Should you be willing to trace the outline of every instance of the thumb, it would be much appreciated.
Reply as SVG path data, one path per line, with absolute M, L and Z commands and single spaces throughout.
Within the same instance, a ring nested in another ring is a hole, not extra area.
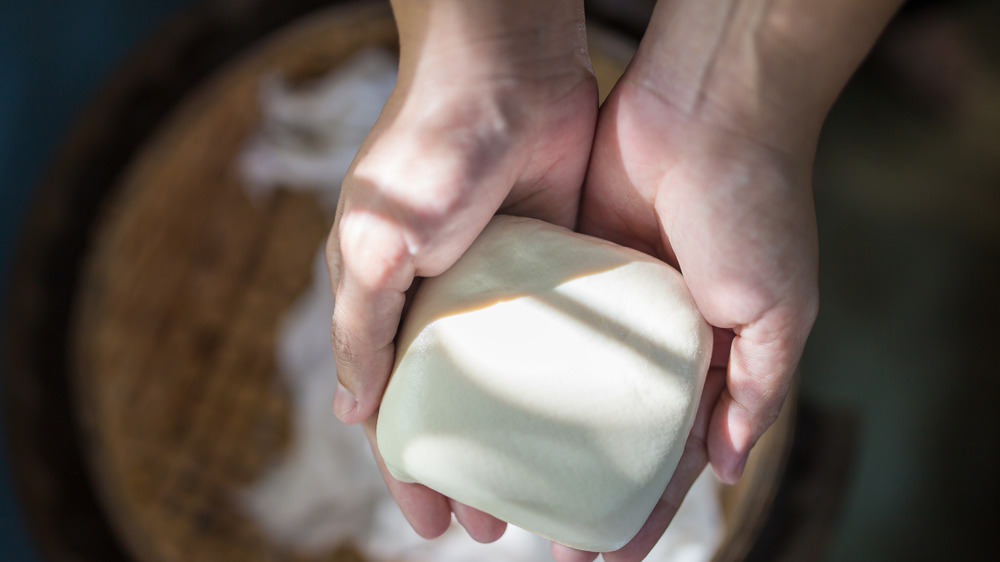
M 816 306 L 795 310 L 777 310 L 767 313 L 759 320 L 737 329 L 732 344 L 725 386 L 713 410 L 708 433 L 707 445 L 710 462 L 717 477 L 725 483 L 735 483 L 742 474 L 750 451 L 757 441 L 778 416 L 792 381 L 808 335 L 816 315 Z

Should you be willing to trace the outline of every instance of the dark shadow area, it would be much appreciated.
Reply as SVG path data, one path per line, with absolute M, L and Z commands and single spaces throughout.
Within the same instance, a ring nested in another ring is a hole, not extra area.
M 919 2 L 908 5 L 843 94 L 827 121 L 818 155 L 816 183 L 821 246 L 821 312 L 803 361 L 802 394 L 813 402 L 853 416 L 857 423 L 856 450 L 839 522 L 833 526 L 828 560 L 981 560 L 993 557 L 1000 546 L 998 467 L 1000 463 L 1000 375 L 995 352 L 1000 333 L 1000 144 L 1000 7 L 995 3 L 973 0 L 962 2 Z

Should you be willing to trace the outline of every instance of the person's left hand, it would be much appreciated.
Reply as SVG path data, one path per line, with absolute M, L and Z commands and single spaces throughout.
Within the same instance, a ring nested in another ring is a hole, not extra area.
M 680 269 L 702 315 L 715 328 L 713 355 L 698 414 L 679 465 L 651 517 L 636 537 L 624 549 L 603 555 L 608 562 L 633 562 L 642 559 L 663 533 L 696 478 L 710 460 L 719 479 L 730 484 L 739 478 L 751 447 L 778 415 L 816 314 L 818 253 L 808 158 L 797 161 L 762 144 L 733 136 L 681 113 L 652 92 L 625 77 L 602 108 L 579 220 L 580 231 L 646 252 Z M 556 546 L 553 553 L 560 562 L 592 559 L 594 555 Z
M 705 72 L 716 72 L 699 83 L 668 71 L 695 67 L 698 43 L 686 44 L 680 55 L 658 60 L 657 42 L 675 39 L 656 30 L 667 19 L 662 9 L 651 25 L 654 35 L 642 48 L 601 109 L 578 222 L 579 230 L 650 254 L 680 269 L 701 313 L 715 330 L 713 357 L 698 413 L 679 465 L 655 509 L 636 537 L 620 550 L 603 555 L 608 562 L 635 562 L 643 558 L 660 538 L 694 481 L 709 462 L 722 482 L 733 483 L 740 477 L 751 448 L 779 413 L 818 309 L 818 247 L 811 181 L 812 159 L 822 114 L 795 120 L 796 110 L 806 115 L 815 100 L 802 98 L 805 109 L 787 103 L 778 114 L 744 87 L 741 72 L 753 72 L 754 67 L 727 67 L 729 53 L 722 51 Z M 559 562 L 591 561 L 597 555 L 555 545 L 552 552 Z

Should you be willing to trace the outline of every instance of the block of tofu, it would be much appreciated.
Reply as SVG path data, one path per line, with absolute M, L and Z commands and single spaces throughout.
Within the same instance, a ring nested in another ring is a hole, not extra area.
M 388 469 L 399 480 L 423 484 L 447 496 L 557 542 L 588 551 L 612 551 L 628 543 L 647 519 L 676 467 L 693 422 L 711 356 L 712 330 L 698 311 L 679 271 L 642 253 L 532 219 L 497 216 L 466 253 L 448 272 L 422 282 L 398 336 L 396 364 L 382 402 L 377 425 L 377 442 Z

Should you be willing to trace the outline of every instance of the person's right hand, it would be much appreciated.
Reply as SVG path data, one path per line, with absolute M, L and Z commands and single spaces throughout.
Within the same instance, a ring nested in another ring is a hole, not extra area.
M 500 537 L 506 524 L 420 485 L 400 483 L 390 476 L 380 458 L 374 436 L 376 413 L 394 361 L 394 340 L 407 292 L 417 277 L 440 275 L 458 259 L 498 210 L 574 227 L 598 111 L 597 88 L 588 56 L 581 0 L 490 0 L 471 3 L 464 0 L 405 0 L 393 4 L 400 35 L 400 71 L 397 86 L 345 177 L 335 222 L 328 241 L 327 256 L 335 302 L 332 337 L 340 384 L 334 399 L 334 412 L 344 423 L 363 423 L 388 488 L 413 528 L 425 538 L 440 535 L 448 526 L 452 511 L 474 539 L 488 542 Z

